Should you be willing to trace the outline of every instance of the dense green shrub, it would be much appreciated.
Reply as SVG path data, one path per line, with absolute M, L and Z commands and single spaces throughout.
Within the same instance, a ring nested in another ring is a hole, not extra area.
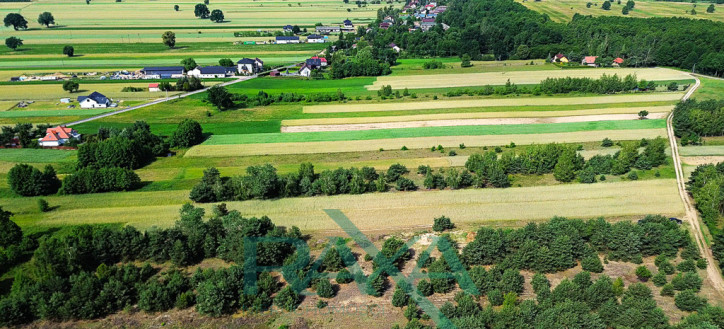
M 140 183 L 140 179 L 138 175 L 130 169 L 124 168 L 120 168 L 104 167 L 99 169 L 88 167 L 79 170 L 73 174 L 66 176 L 59 191 L 60 194 L 78 194 L 95 193 L 117 191 L 125 191 L 132 190 L 138 187 Z
M 43 172 L 27 164 L 18 164 L 9 170 L 7 175 L 8 183 L 12 191 L 22 196 L 30 196 L 47 195 L 56 193 L 60 187 L 61 183 L 57 177 L 54 169 L 51 165 L 47 165 Z

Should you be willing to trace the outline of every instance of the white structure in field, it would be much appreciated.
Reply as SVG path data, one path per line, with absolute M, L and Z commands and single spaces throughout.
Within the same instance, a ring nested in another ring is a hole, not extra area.
M 59 126 L 55 127 L 46 129 L 46 136 L 42 138 L 38 139 L 39 145 L 43 147 L 54 147 L 61 146 L 68 142 L 71 139 L 75 139 L 80 140 L 81 136 L 76 130 L 63 126 Z
M 88 96 L 80 96 L 76 99 L 79 103 L 81 108 L 105 108 L 110 106 L 112 101 L 105 96 L 97 92 L 93 92 Z

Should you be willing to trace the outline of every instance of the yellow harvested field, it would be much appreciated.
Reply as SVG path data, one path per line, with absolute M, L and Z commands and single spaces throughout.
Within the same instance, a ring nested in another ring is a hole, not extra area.
M 404 138 L 398 138 L 371 140 L 341 141 L 277 143 L 210 145 L 198 145 L 193 147 L 185 153 L 184 157 L 217 157 L 290 154 L 334 153 L 364 151 L 373 151 L 381 149 L 399 149 L 403 146 L 413 149 L 428 148 L 433 145 L 441 145 L 445 147 L 456 147 L 463 143 L 467 146 L 493 146 L 506 145 L 513 142 L 519 145 L 552 143 L 556 142 L 563 143 L 599 141 L 606 137 L 616 140 L 639 140 L 643 138 L 655 138 L 659 136 L 666 136 L 666 129 L 631 129 L 627 130 L 604 130 L 538 134 L 483 135 L 477 136 L 447 136 Z
M 395 116 L 367 117 L 332 118 L 304 119 L 282 120 L 282 127 L 313 125 L 331 125 L 354 124 L 401 122 L 442 120 L 467 119 L 504 118 L 530 118 L 553 117 L 575 116 L 609 114 L 636 114 L 643 109 L 651 113 L 663 113 L 672 111 L 675 106 L 651 106 L 649 107 L 635 107 L 594 109 L 567 111 L 521 111 L 487 112 L 451 113 Z
M 304 113 L 334 113 L 357 112 L 398 111 L 440 109 L 471 108 L 484 107 L 518 106 L 522 107 L 527 106 L 569 105 L 644 102 L 675 101 L 681 99 L 684 93 L 670 93 L 652 93 L 600 96 L 578 97 L 541 97 L 519 98 L 496 98 L 449 100 L 408 102 L 394 103 L 359 104 L 320 105 L 306 106 L 302 109 Z
M 694 166 L 702 165 L 707 164 L 716 164 L 724 161 L 724 156 L 685 156 L 681 158 L 681 159 L 684 164 Z
M 668 80 L 678 80 L 693 79 L 688 73 L 665 68 L 597 68 L 593 69 L 577 69 L 530 71 L 493 72 L 460 74 L 445 74 L 402 76 L 390 76 L 378 77 L 374 84 L 365 87 L 370 90 L 377 90 L 386 85 L 390 85 L 394 89 L 411 88 L 409 89 L 448 87 L 458 87 L 492 85 L 502 85 L 509 81 L 515 84 L 536 84 L 547 78 L 563 78 L 567 77 L 580 78 L 586 77 L 591 78 L 598 78 L 604 74 L 610 75 L 617 74 L 620 78 L 630 74 L 636 75 L 638 79 L 643 79 L 651 81 Z
M 674 216 L 682 214 L 684 210 L 676 188 L 675 179 L 653 180 L 587 184 L 573 184 L 501 189 L 475 189 L 457 190 L 377 193 L 360 195 L 349 195 L 227 202 L 229 210 L 237 210 L 246 216 L 268 215 L 277 225 L 288 226 L 296 225 L 304 231 L 323 231 L 339 229 L 333 221 L 324 214 L 323 209 L 341 209 L 362 231 L 389 230 L 430 226 L 433 218 L 444 214 L 460 224 L 487 223 L 511 226 L 520 226 L 530 221 L 545 220 L 555 216 L 577 218 L 641 216 L 652 213 Z M 124 223 L 144 230 L 154 226 L 170 227 L 178 217 L 178 210 L 185 198 L 185 192 L 179 191 L 171 199 L 158 205 L 138 200 L 142 205 L 134 207 L 116 206 L 96 208 L 59 209 L 47 214 L 43 221 L 36 224 L 49 226 L 83 224 L 91 220 L 95 223 Z M 154 194 L 167 192 L 150 192 L 146 193 L 133 193 L 127 196 L 155 198 Z M 56 203 L 67 197 L 51 197 Z M 202 206 L 210 210 L 212 204 L 206 204 Z
M 499 125 L 528 124 L 538 124 L 563 123 L 605 121 L 636 120 L 640 119 L 638 114 L 631 113 L 629 114 L 608 114 L 555 117 L 509 118 L 462 119 L 450 120 L 437 120 L 415 121 L 375 123 L 355 124 L 323 125 L 290 126 L 288 127 L 283 126 L 280 131 L 284 133 L 307 132 L 332 131 L 349 131 L 383 129 L 414 128 L 425 127 L 437 127 Z M 663 119 L 669 114 L 663 111 L 658 113 L 652 113 L 647 117 L 650 119 Z

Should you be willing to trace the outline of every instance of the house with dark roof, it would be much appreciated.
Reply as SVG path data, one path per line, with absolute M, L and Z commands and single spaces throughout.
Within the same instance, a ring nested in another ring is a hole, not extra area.
M 146 67 L 141 70 L 141 73 L 144 75 L 144 79 L 162 79 L 179 78 L 183 77 L 184 73 L 184 66 L 167 66 L 165 67 Z
M 46 135 L 42 138 L 38 139 L 38 144 L 43 147 L 55 147 L 63 145 L 72 139 L 80 140 L 81 136 L 76 130 L 63 126 L 56 126 L 58 127 L 46 128 Z
M 205 67 L 198 67 L 194 69 L 187 72 L 187 75 L 196 77 L 201 78 L 224 78 L 229 76 L 233 76 L 237 70 L 237 67 L 212 66 L 207 66 Z
M 284 26 L 283 27 L 283 31 L 286 32 L 293 32 L 293 26 L 291 25 L 286 25 Z
M 331 33 L 337 33 L 341 32 L 341 28 L 338 26 L 316 26 L 315 29 L 318 34 L 322 34 L 327 35 Z
M 300 43 L 300 39 L 299 36 L 276 36 L 276 44 L 287 44 Z
M 326 41 L 326 39 L 322 36 L 317 34 L 314 34 L 307 36 L 307 43 L 325 43 Z
M 314 68 L 323 67 L 327 66 L 327 62 L 326 58 L 320 57 L 315 56 L 310 58 L 305 61 L 305 64 L 313 67 Z
M 80 96 L 76 99 L 79 103 L 81 108 L 105 108 L 110 106 L 111 102 L 109 98 L 98 92 L 94 92 L 87 96 Z
M 237 73 L 245 75 L 260 73 L 263 69 L 263 61 L 258 58 L 253 59 L 249 58 L 243 58 L 237 62 Z
M 352 27 L 352 28 L 354 27 L 351 21 L 352 20 L 347 19 L 346 18 L 343 22 L 344 27 Z
M 387 30 L 385 29 L 388 29 L 391 25 L 391 23 L 387 22 L 383 22 L 379 24 L 379 28 Z
M 312 71 L 316 68 L 312 66 L 305 63 L 299 70 L 298 72 L 300 76 L 309 77 L 310 77 L 312 72 Z

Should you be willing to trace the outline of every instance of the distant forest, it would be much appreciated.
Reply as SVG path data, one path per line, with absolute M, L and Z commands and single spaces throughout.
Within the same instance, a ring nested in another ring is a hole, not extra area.
M 426 32 L 419 31 L 409 32 L 412 20 L 398 22 L 385 31 L 373 23 L 371 31 L 359 30 L 378 49 L 385 49 L 392 42 L 404 49 L 407 56 L 461 56 L 467 53 L 473 60 L 492 59 L 496 60 L 546 58 L 562 52 L 573 62 L 580 61 L 583 56 L 624 57 L 626 66 L 671 66 L 717 76 L 721 76 L 724 71 L 724 23 L 701 19 L 693 19 L 680 17 L 668 18 L 595 17 L 576 14 L 568 24 L 555 23 L 545 14 L 539 13 L 511 0 L 458 0 L 449 2 L 447 11 L 437 17 L 438 24 Z M 399 9 L 385 8 L 378 11 L 378 22 L 387 15 L 397 16 Z M 441 23 L 448 25 L 448 29 L 444 30 Z

